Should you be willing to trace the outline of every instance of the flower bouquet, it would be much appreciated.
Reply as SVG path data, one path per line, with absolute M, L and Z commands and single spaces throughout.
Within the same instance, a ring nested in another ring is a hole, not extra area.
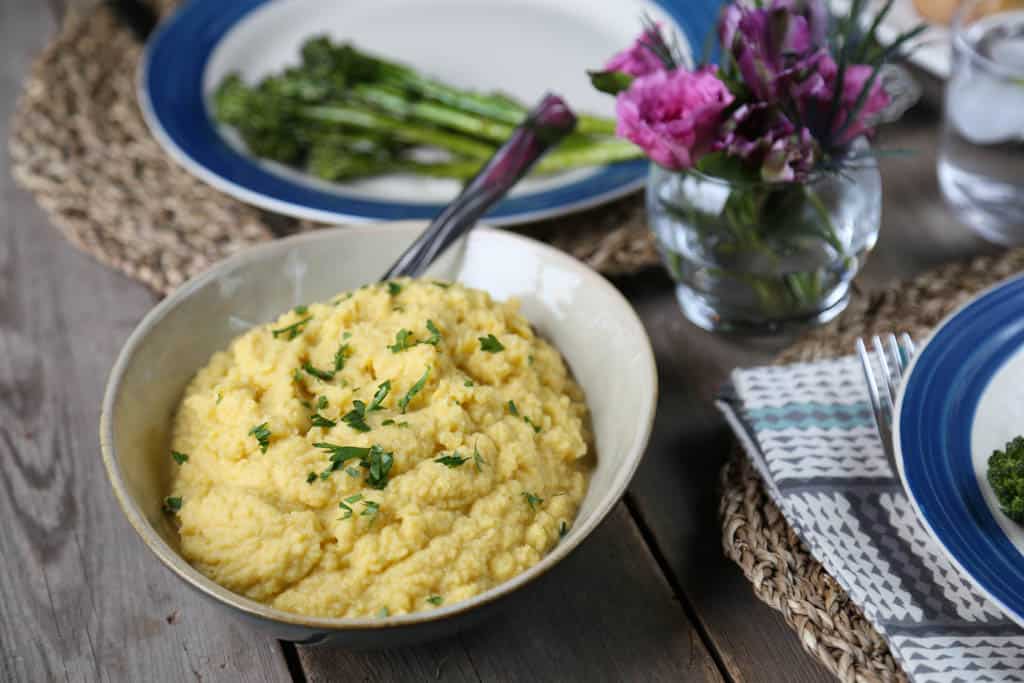
M 854 0 L 846 17 L 831 16 L 823 0 L 773 0 L 753 5 L 734 3 L 724 7 L 718 28 L 721 51 L 720 64 L 689 67 L 681 49 L 649 21 L 635 43 L 590 76 L 595 87 L 616 96 L 617 134 L 637 144 L 653 162 L 647 196 L 649 216 L 687 316 L 705 328 L 771 331 L 796 323 L 821 322 L 837 315 L 847 302 L 850 281 L 875 241 L 880 221 L 880 180 L 869 140 L 877 116 L 890 102 L 879 78 L 880 68 L 921 30 L 908 31 L 883 48 L 876 39 L 876 31 L 892 4 L 891 0 L 872 18 L 862 17 L 864 1 Z

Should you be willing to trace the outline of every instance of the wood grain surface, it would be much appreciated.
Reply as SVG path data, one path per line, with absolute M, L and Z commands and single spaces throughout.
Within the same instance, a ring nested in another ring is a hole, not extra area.
M 662 393 L 649 451 L 624 502 L 581 548 L 500 615 L 473 630 L 441 642 L 396 651 L 362 652 L 283 645 L 235 622 L 180 583 L 136 539 L 109 490 L 98 452 L 97 423 L 104 382 L 120 345 L 155 300 L 148 290 L 79 254 L 59 236 L 27 194 L 12 185 L 5 147 L 0 156 L 0 515 L 0 681 L 222 681 L 507 681 L 825 681 L 829 674 L 808 655 L 780 616 L 757 600 L 739 570 L 723 557 L 717 515 L 719 470 L 732 441 L 710 401 L 732 367 L 767 361 L 790 340 L 719 338 L 692 327 L 681 317 L 668 278 L 656 271 L 616 281 L 644 320 L 656 352 Z M 882 238 L 858 285 L 866 290 L 946 261 L 991 249 L 956 223 L 939 198 L 934 169 L 939 85 L 928 81 L 927 100 L 900 123 L 884 131 L 882 145 L 916 150 L 915 154 L 883 161 L 885 201 Z M 0 140 L 7 137 L 7 122 L 32 56 L 44 45 L 67 1 L 0 0 Z

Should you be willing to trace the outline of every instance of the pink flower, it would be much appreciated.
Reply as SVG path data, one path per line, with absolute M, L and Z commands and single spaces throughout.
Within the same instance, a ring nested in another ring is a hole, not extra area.
M 668 169 L 677 170 L 690 168 L 705 154 L 711 150 L 718 136 L 724 110 L 733 102 L 733 96 L 716 75 L 716 67 L 711 66 L 694 72 L 678 69 L 670 72 L 658 71 L 635 79 L 629 89 L 619 94 L 617 100 L 617 134 L 639 145 L 653 161 Z
M 862 135 L 868 134 L 872 131 L 875 116 L 889 104 L 890 98 L 878 79 L 874 82 L 861 110 L 852 121 L 846 123 L 857 103 L 859 97 L 873 71 L 872 66 L 855 64 L 847 67 L 844 75 L 843 90 L 840 96 L 838 109 L 833 119 L 831 134 L 843 133 L 834 143 L 844 146 Z M 825 85 L 815 95 L 821 104 L 828 105 L 838 84 L 838 67 L 831 57 L 825 55 L 819 60 L 818 72 Z
M 639 36 L 629 48 L 613 56 L 604 67 L 605 72 L 621 72 L 637 77 L 644 76 L 659 71 L 664 71 L 666 66 L 658 54 L 667 54 L 668 50 L 658 26 L 654 26 Z

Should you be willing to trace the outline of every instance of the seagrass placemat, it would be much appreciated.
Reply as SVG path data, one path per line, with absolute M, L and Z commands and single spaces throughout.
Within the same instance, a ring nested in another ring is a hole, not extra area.
M 737 447 L 721 474 L 723 489 L 720 510 L 725 554 L 739 564 L 760 599 L 781 612 L 789 625 L 797 631 L 802 645 L 842 681 L 907 680 L 891 656 L 887 645 L 841 588 L 807 550 L 768 495 L 757 472 Z M 907 331 L 921 341 L 944 317 L 981 290 L 1024 270 L 1024 248 L 1000 254 L 947 265 L 881 291 L 854 298 L 847 310 L 831 324 L 811 332 L 775 360 L 780 364 L 850 355 L 857 337 L 900 331 Z
M 13 178 L 30 191 L 69 241 L 101 261 L 141 281 L 160 293 L 167 293 L 183 281 L 243 247 L 284 234 L 321 227 L 316 224 L 273 215 L 240 202 L 208 186 L 177 166 L 153 139 L 142 118 L 136 95 L 136 74 L 143 47 L 109 9 L 102 7 L 69 15 L 57 35 L 34 64 L 14 116 L 9 140 Z M 535 223 L 517 229 L 562 248 L 607 275 L 632 272 L 657 264 L 658 257 L 645 220 L 641 196 L 635 195 L 568 217 Z M 172 10 L 178 0 L 161 0 L 155 4 L 162 15 Z

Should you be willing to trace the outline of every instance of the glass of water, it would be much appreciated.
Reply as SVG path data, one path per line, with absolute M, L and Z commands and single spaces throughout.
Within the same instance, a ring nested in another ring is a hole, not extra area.
M 953 61 L 945 98 L 945 112 L 938 168 L 939 181 L 945 198 L 963 221 L 987 239 L 1004 244 L 1024 244 L 1024 2 L 1017 0 L 965 0 L 953 22 Z

